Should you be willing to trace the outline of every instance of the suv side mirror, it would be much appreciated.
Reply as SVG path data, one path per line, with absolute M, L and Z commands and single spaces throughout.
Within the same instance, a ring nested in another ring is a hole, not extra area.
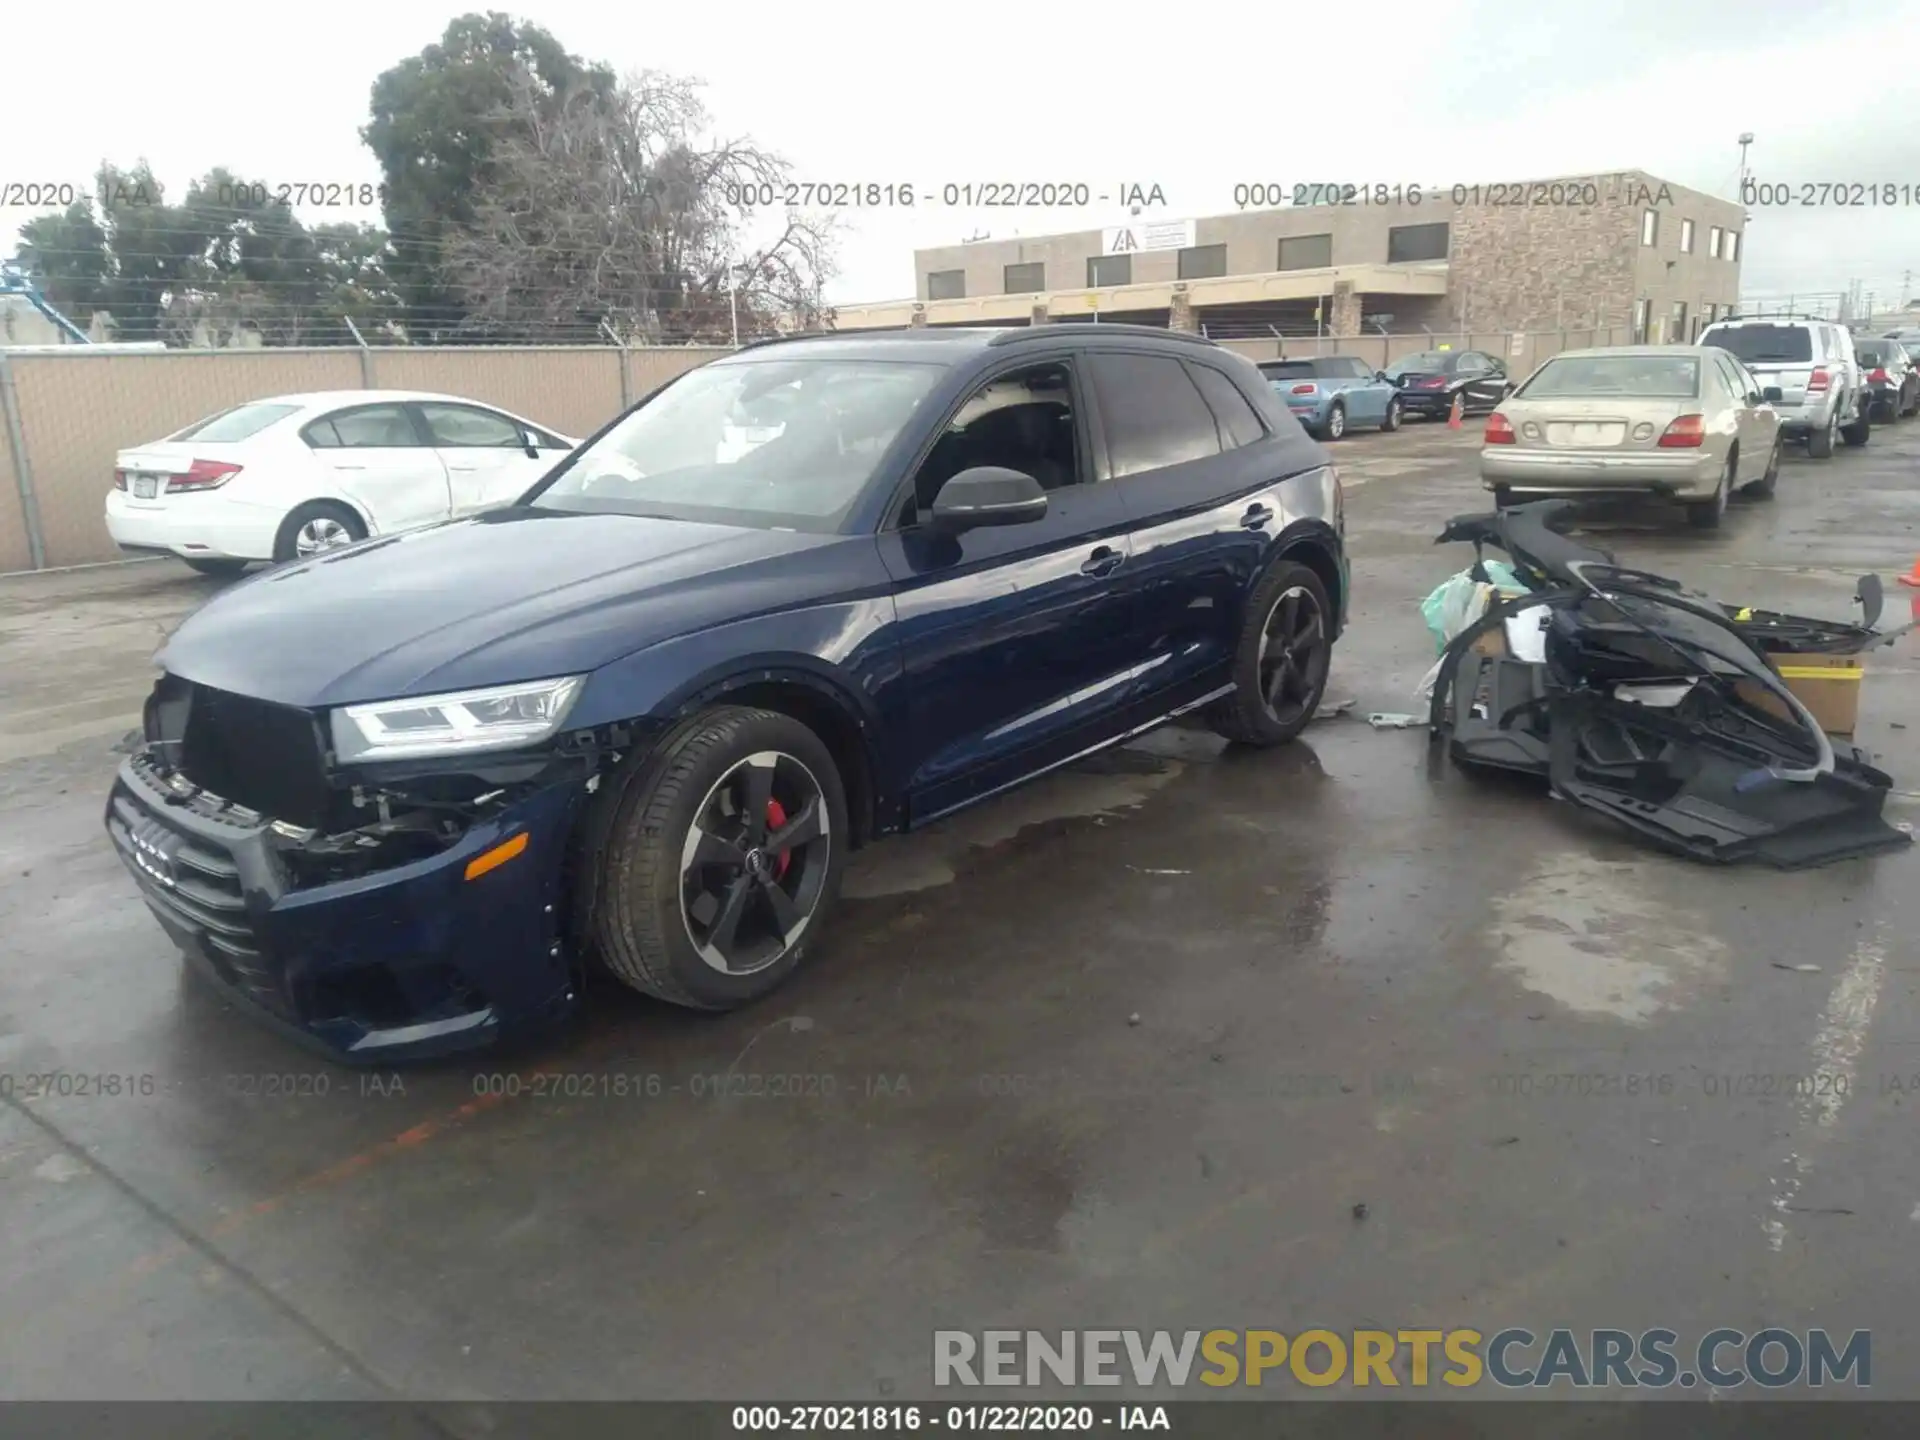
M 1048 495 L 1035 478 L 1024 472 L 996 466 L 978 466 L 961 471 L 945 481 L 934 500 L 931 513 L 934 526 L 950 533 L 981 527 L 1025 524 L 1039 520 L 1048 513 Z
M 1770 404 L 1780 403 L 1783 399 L 1783 392 L 1779 386 L 1766 386 L 1761 393 L 1761 399 Z
M 1390 378 L 1383 369 L 1374 371 L 1374 377 L 1377 382 L 1391 383 Z

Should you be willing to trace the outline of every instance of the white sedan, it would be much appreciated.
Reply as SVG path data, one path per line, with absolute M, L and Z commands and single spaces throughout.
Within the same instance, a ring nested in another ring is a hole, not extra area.
M 113 541 L 127 551 L 168 551 L 204 574 L 236 574 L 251 562 L 298 560 L 353 541 L 467 516 L 515 500 L 579 442 L 508 412 L 457 397 L 409 391 L 357 390 L 289 395 L 247 402 L 190 426 L 163 440 L 119 451 L 104 516 Z

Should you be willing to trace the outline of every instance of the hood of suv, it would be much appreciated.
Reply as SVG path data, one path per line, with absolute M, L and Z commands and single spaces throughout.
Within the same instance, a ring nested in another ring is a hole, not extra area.
M 479 687 L 591 670 L 639 649 L 728 620 L 807 603 L 845 587 L 833 580 L 832 548 L 861 544 L 860 538 L 741 528 L 610 514 L 505 508 L 460 522 L 375 540 L 251 577 L 215 597 L 178 627 L 155 660 L 166 669 L 196 683 L 284 704 L 315 707 Z

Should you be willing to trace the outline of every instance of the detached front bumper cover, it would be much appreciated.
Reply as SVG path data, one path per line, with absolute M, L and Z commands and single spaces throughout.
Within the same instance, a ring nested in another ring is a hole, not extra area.
M 1855 653 L 1892 642 L 1902 631 L 1876 632 L 1880 588 L 1873 576 L 1861 583 L 1864 626 L 1726 607 L 1665 577 L 1620 567 L 1608 553 L 1576 543 L 1548 526 L 1574 509 L 1572 501 L 1552 500 L 1450 521 L 1435 543 L 1462 541 L 1493 546 L 1505 551 L 1532 593 L 1495 604 L 1444 649 L 1428 713 L 1431 735 L 1462 768 L 1515 771 L 1545 779 L 1556 797 L 1627 827 L 1660 848 L 1715 864 L 1755 860 L 1782 868 L 1801 868 L 1906 847 L 1913 838 L 1882 818 L 1891 777 L 1870 764 L 1866 751 L 1834 743 L 1767 663 L 1767 653 Z M 1544 663 L 1480 654 L 1474 644 L 1519 611 L 1538 605 L 1548 610 Z

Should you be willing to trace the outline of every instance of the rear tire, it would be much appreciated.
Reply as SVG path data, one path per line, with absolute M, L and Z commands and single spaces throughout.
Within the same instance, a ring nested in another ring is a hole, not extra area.
M 218 578 L 234 578 L 243 573 L 251 562 L 241 559 L 208 557 L 202 558 L 180 557 L 187 566 L 200 574 Z
M 1840 434 L 1846 445 L 1855 448 L 1865 446 L 1868 442 L 1871 432 L 1872 425 L 1870 405 L 1863 401 L 1860 407 L 1858 417 L 1853 424 L 1841 427 Z
M 1809 433 L 1807 440 L 1809 457 L 1817 459 L 1826 459 L 1832 455 L 1838 436 L 1838 414 L 1837 409 L 1825 428 Z
M 1210 708 L 1207 718 L 1215 732 L 1231 742 L 1265 748 L 1290 742 L 1311 722 L 1325 692 L 1331 662 L 1333 607 L 1318 576 L 1305 565 L 1281 560 L 1256 586 L 1243 613 L 1234 669 L 1235 691 Z
M 1383 433 L 1394 433 L 1400 428 L 1402 419 L 1402 406 L 1397 396 L 1389 399 L 1385 413 L 1380 428 Z
M 1511 487 L 1506 485 L 1495 485 L 1492 490 L 1493 498 L 1497 510 L 1512 509 L 1516 501 Z
M 1325 439 L 1329 442 L 1334 442 L 1343 438 L 1346 432 L 1346 417 L 1342 403 L 1336 402 L 1331 405 L 1323 428 Z
M 274 546 L 274 559 L 277 563 L 310 558 L 325 551 L 366 538 L 368 530 L 359 515 L 343 503 L 329 500 L 316 500 L 299 505 L 287 515 L 276 535 Z M 343 534 L 345 539 L 335 539 L 318 550 L 306 548 L 309 543 L 337 534 Z
M 1772 499 L 1776 493 L 1778 474 L 1782 459 L 1782 443 L 1776 438 L 1770 454 L 1767 468 L 1762 477 L 1746 485 L 1743 490 L 1743 494 L 1762 500 Z
M 1727 508 L 1729 497 L 1737 471 L 1737 457 L 1730 457 L 1727 468 L 1718 484 L 1714 498 L 1704 502 L 1691 503 L 1686 506 L 1687 521 L 1690 527 L 1698 529 L 1718 529 Z
M 656 750 L 629 759 L 615 781 L 600 855 L 585 858 L 598 881 L 586 927 L 604 964 L 617 978 L 643 993 L 689 1008 L 726 1011 L 749 1003 L 774 990 L 795 971 L 817 940 L 838 893 L 848 830 L 843 785 L 828 749 L 810 729 L 784 713 L 724 706 L 696 717 L 666 738 Z M 768 843 L 783 833 L 805 833 L 782 850 Z

